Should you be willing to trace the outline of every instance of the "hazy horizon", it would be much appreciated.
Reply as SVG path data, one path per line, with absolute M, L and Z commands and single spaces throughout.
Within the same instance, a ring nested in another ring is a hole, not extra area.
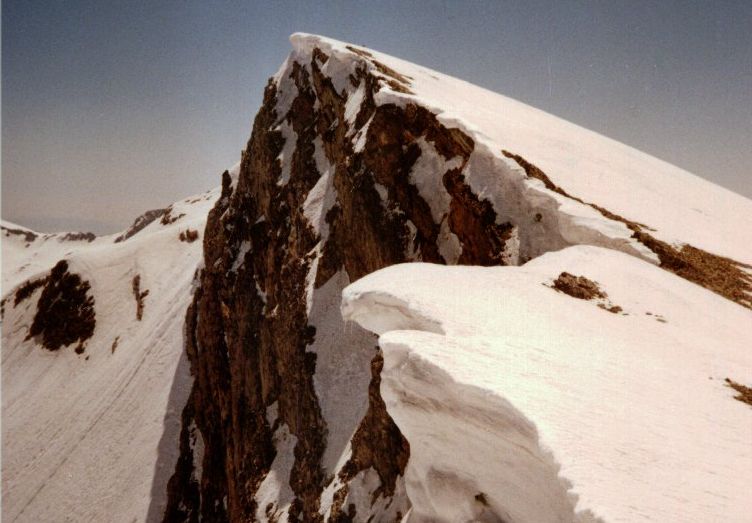
M 269 76 L 275 72 L 290 50 L 288 35 L 297 31 L 320 34 L 363 45 L 443 72 L 507 95 L 653 155 L 752 199 L 752 3 L 746 2 L 597 2 L 378 2 L 275 3 L 131 2 L 127 5 L 104 5 L 94 1 L 2 3 L 2 218 L 42 231 L 89 230 L 99 234 L 123 230 L 142 212 L 219 185 L 219 174 L 239 160 Z

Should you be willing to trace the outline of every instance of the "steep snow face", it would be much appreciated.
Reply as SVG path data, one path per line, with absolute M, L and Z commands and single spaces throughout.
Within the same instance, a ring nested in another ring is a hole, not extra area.
M 3 277 L 2 361 L 3 519 L 10 521 L 140 521 L 160 519 L 165 505 L 167 482 L 177 460 L 180 417 L 191 383 L 183 342 L 184 313 L 191 297 L 193 277 L 200 263 L 205 217 L 220 193 L 216 190 L 181 201 L 135 222 L 129 238 L 117 241 L 122 235 L 77 239 L 81 235 L 41 234 L 4 222 L 2 233 Z M 34 339 L 26 339 L 46 284 L 30 288 L 26 282 L 45 279 L 59 260 L 67 260 L 68 270 L 88 284 L 95 315 L 95 332 L 74 351 L 74 344 L 51 352 Z M 142 309 L 142 319 L 137 319 L 138 301 Z M 198 434 L 197 455 L 203 445 Z M 32 293 L 18 292 L 25 287 Z
M 752 263 L 752 231 L 747 227 L 724 228 L 724 224 L 738 223 L 739 217 L 752 214 L 752 202 L 667 163 L 620 143 L 512 99 L 438 72 L 368 49 L 369 58 L 407 78 L 407 93 L 384 88 L 378 95 L 376 103 L 417 103 L 431 109 L 445 125 L 462 129 L 488 148 L 489 154 L 499 155 L 501 148 L 519 154 L 545 171 L 554 183 L 573 195 L 606 208 L 631 220 L 650 225 L 662 241 L 689 243 L 698 247 L 748 264 Z M 352 63 L 357 56 L 351 51 L 361 49 L 330 39 L 312 35 L 296 34 L 291 39 L 298 53 L 317 47 L 335 56 L 344 64 Z M 335 69 L 348 71 L 343 64 Z
M 388 411 L 410 443 L 411 455 L 405 475 L 407 493 L 413 506 L 409 521 L 736 521 L 747 521 L 752 505 L 748 487 L 752 478 L 752 413 L 724 380 L 752 385 L 752 312 L 640 260 L 609 250 L 581 245 L 542 256 L 521 267 L 445 267 L 423 264 L 398 265 L 378 271 L 348 286 L 343 293 L 342 314 L 379 334 L 385 360 L 381 389 Z M 589 279 L 592 299 L 579 299 L 556 289 L 564 272 Z

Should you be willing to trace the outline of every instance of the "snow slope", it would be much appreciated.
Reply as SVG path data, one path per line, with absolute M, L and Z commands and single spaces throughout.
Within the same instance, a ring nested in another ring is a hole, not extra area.
M 543 190 L 539 180 L 523 179 L 520 167 L 501 153 L 502 149 L 520 155 L 543 170 L 554 183 L 572 195 L 655 230 L 650 234 L 670 244 L 689 244 L 721 256 L 752 265 L 752 227 L 740 227 L 740 217 L 752 215 L 752 201 L 637 150 L 544 112 L 462 80 L 368 49 L 313 35 L 297 33 L 292 36 L 293 51 L 276 78 L 278 82 L 292 61 L 309 62 L 314 48 L 319 48 L 332 57 L 321 70 L 332 78 L 338 90 L 346 91 L 358 102 L 357 89 L 352 87 L 347 78 L 367 56 L 379 73 L 386 66 L 406 78 L 407 93 L 384 87 L 376 94 L 376 104 L 393 103 L 402 106 L 412 102 L 428 108 L 448 127 L 458 127 L 476 140 L 473 156 L 463 172 L 476 193 L 491 200 L 502 218 L 521 201 L 559 211 L 563 236 L 570 243 L 598 243 L 605 246 L 628 243 L 620 249 L 631 250 L 647 259 L 655 257 L 649 251 L 629 240 L 631 234 L 623 225 L 606 220 L 591 208 Z M 596 231 L 612 240 L 612 245 L 592 234 Z M 546 251 L 545 247 L 536 249 L 536 255 Z
M 385 360 L 381 389 L 388 410 L 410 443 L 411 455 L 405 477 L 407 492 L 413 506 L 410 521 L 678 521 L 748 521 L 752 508 L 752 412 L 724 382 L 725 377 L 744 384 L 752 384 L 752 312 L 638 259 L 610 250 L 585 245 L 547 254 L 519 267 L 450 267 L 422 264 L 395 265 L 372 274 L 348 286 L 343 293 L 342 315 L 379 334 Z M 608 297 L 601 300 L 577 299 L 550 287 L 563 271 L 596 281 Z M 619 305 L 624 311 L 612 313 L 597 306 L 599 302 L 607 306 Z
M 183 322 L 192 291 L 192 282 L 202 256 L 203 231 L 207 213 L 220 193 L 218 189 L 172 204 L 169 216 L 175 222 L 163 224 L 159 217 L 129 239 L 115 243 L 116 235 L 78 241 L 65 240 L 63 234 L 29 236 L 8 231 L 29 231 L 4 221 L 2 234 L 2 279 L 4 307 L 2 326 L 2 384 L 3 494 L 2 513 L 4 521 L 140 521 L 161 519 L 167 482 L 173 472 L 177 455 L 181 413 L 190 387 L 189 367 L 183 351 Z M 82 354 L 76 354 L 71 345 L 52 352 L 25 337 L 36 311 L 41 288 L 14 307 L 15 290 L 23 281 L 46 276 L 52 266 L 62 259 L 68 260 L 70 271 L 89 282 L 95 303 L 96 327 Z M 134 276 L 140 275 L 140 291 L 146 291 L 142 321 L 137 320 L 132 284 Z M 179 234 L 189 229 L 200 232 L 197 242 L 180 241 Z

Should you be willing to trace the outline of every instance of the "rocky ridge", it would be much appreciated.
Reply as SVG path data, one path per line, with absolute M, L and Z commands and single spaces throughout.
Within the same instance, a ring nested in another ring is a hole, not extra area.
M 365 275 L 394 264 L 417 261 L 445 264 L 518 265 L 547 252 L 582 243 L 617 249 L 668 269 L 749 308 L 750 266 L 699 248 L 657 240 L 654 228 L 568 194 L 530 161 L 501 147 L 465 123 L 444 114 L 419 96 L 411 72 L 398 70 L 372 51 L 307 35 L 293 35 L 293 52 L 268 85 L 235 181 L 225 173 L 221 197 L 209 215 L 204 238 L 204 263 L 186 319 L 186 348 L 195 382 L 182 419 L 181 456 L 169 486 L 169 502 L 164 521 L 209 520 L 399 521 L 409 508 L 402 478 L 411 447 L 387 413 L 378 389 L 382 360 L 373 335 L 341 319 L 338 308 L 342 288 Z

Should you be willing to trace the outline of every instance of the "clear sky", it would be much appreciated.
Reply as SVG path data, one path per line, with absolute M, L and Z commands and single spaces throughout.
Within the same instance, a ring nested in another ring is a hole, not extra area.
M 2 217 L 42 231 L 80 229 L 103 233 L 123 229 L 144 210 L 162 206 L 219 184 L 219 173 L 236 162 L 248 138 L 266 81 L 277 69 L 289 51 L 288 34 L 299 31 L 321 34 L 363 45 L 454 75 L 530 104 L 638 148 L 752 198 L 752 1 L 631 0 L 481 2 L 399 1 L 338 2 L 88 1 L 47 1 L 6 0 L 2 2 Z

